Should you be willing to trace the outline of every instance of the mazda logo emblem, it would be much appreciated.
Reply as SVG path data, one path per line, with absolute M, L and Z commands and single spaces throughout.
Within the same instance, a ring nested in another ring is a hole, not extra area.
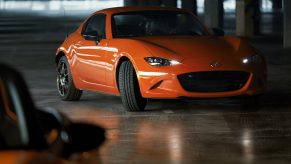
M 210 63 L 210 66 L 213 68 L 220 67 L 221 65 L 222 64 L 218 61 L 214 61 Z

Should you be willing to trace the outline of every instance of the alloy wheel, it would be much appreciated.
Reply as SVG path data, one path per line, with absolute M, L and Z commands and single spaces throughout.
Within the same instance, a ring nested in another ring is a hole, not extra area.
M 57 84 L 59 93 L 61 96 L 65 96 L 67 94 L 69 86 L 68 87 L 69 83 L 69 77 L 68 77 L 69 75 L 67 65 L 66 66 L 65 62 L 60 62 L 57 69 Z

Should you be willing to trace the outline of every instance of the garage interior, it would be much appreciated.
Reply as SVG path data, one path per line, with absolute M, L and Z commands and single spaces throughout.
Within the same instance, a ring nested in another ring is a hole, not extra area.
M 83 153 L 81 162 L 88 163 L 94 163 L 98 161 L 102 163 L 255 163 L 291 163 L 291 157 L 291 55 L 291 0 L 285 0 L 146 0 L 0 0 L 0 62 L 8 64 L 16 68 L 23 74 L 35 101 L 39 108 L 54 108 L 76 121 L 83 121 L 93 124 L 100 125 L 106 129 L 107 140 L 99 150 Z M 262 52 L 268 62 L 268 91 L 260 97 L 260 106 L 253 108 L 243 107 L 237 99 L 230 98 L 220 99 L 189 99 L 167 100 L 150 100 L 145 112 L 128 112 L 123 109 L 121 100 L 119 97 L 86 91 L 79 102 L 65 102 L 60 100 L 56 85 L 56 66 L 54 60 L 56 50 L 69 33 L 73 32 L 85 18 L 95 11 L 105 8 L 118 6 L 164 6 L 184 8 L 192 11 L 210 28 L 218 27 L 224 30 L 226 35 L 243 37 Z

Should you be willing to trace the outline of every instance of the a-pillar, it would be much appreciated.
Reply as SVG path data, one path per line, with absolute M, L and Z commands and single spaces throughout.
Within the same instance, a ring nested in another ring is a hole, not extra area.
M 290 31 L 291 27 L 291 1 L 289 0 L 284 0 L 283 7 L 284 7 L 283 11 L 284 15 L 284 34 L 283 32 L 284 38 L 284 47 L 287 48 L 291 48 L 291 29 Z
M 197 14 L 197 0 L 182 0 L 182 8 L 193 12 L 196 16 Z
M 259 35 L 260 33 L 260 22 L 261 18 L 260 9 L 260 1 L 258 0 L 237 0 L 236 3 L 236 34 L 240 36 L 249 37 L 251 37 L 255 35 Z
M 171 7 L 177 7 L 177 0 L 162 0 L 162 6 Z
M 223 19 L 224 11 L 223 4 L 223 0 L 205 0 L 204 3 L 204 21 L 206 25 L 210 28 L 216 28 L 218 27 L 223 28 Z

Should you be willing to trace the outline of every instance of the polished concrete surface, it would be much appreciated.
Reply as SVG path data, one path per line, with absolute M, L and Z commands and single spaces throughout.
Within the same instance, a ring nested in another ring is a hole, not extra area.
M 55 71 L 54 58 L 55 50 L 65 38 L 67 24 L 70 29 L 76 27 L 82 19 L 71 17 L 64 23 L 62 17 L 49 17 L 25 15 L 18 15 L 1 12 L 0 17 L 0 62 L 8 63 L 19 69 L 24 75 L 38 107 L 52 107 L 66 114 L 75 121 L 84 121 L 100 125 L 107 129 L 107 140 L 100 150 L 82 154 L 79 160 L 83 162 L 89 162 L 94 163 L 100 160 L 104 163 L 223 163 L 240 163 L 244 164 L 255 163 L 267 164 L 291 162 L 291 68 L 291 51 L 282 47 L 281 37 L 258 37 L 250 41 L 265 54 L 268 62 L 269 87 L 265 95 L 260 98 L 261 106 L 254 109 L 242 108 L 238 101 L 233 99 L 201 100 L 151 100 L 145 112 L 126 112 L 123 108 L 119 97 L 86 91 L 79 102 L 64 102 L 59 99 L 55 83 Z

